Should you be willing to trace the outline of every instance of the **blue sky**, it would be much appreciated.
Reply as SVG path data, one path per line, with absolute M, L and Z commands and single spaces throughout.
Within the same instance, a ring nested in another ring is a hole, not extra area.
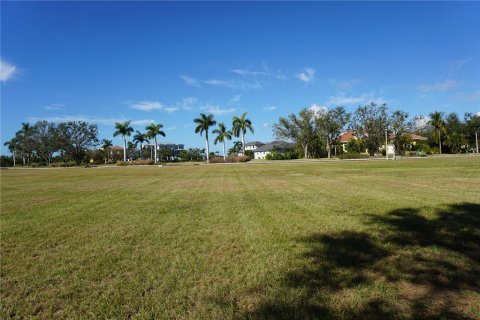
M 101 138 L 113 138 L 115 144 L 121 145 L 120 139 L 112 137 L 114 121 L 131 119 L 135 129 L 141 130 L 152 121 L 164 124 L 167 136 L 164 141 L 183 143 L 188 147 L 203 147 L 203 138 L 195 134 L 192 120 L 201 112 L 214 113 L 217 120 L 230 124 L 233 115 L 247 111 L 255 127 L 255 136 L 247 135 L 247 140 L 269 141 L 273 138 L 271 126 L 280 117 L 307 107 L 344 105 L 349 111 L 372 100 L 386 101 L 391 110 L 403 109 L 413 116 L 437 110 L 447 112 L 480 112 L 480 3 L 465 2 L 451 3 L 346 2 L 336 3 L 240 3 L 90 2 L 86 3 L 64 2 L 38 3 L 2 1 L 1 6 L 1 127 L 2 143 L 13 135 L 23 121 L 52 120 L 87 120 L 98 124 Z

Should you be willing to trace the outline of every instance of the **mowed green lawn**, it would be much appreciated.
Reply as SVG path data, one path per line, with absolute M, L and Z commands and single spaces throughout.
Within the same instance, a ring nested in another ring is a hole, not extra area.
M 392 161 L 358 161 L 199 166 L 33 170 L 1 170 L 1 318 L 39 318 L 72 319 L 76 318 L 201 319 L 279 319 L 345 319 L 480 318 L 480 156 L 448 159 L 427 159 Z

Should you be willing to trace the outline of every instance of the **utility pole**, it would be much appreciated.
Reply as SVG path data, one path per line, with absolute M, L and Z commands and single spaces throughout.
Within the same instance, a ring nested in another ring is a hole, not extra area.
M 385 129 L 385 148 L 386 156 L 386 160 L 388 160 L 388 129 Z

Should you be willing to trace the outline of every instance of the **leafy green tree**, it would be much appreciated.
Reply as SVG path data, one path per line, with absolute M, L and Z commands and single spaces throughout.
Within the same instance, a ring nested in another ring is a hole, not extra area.
M 308 159 L 309 153 L 309 147 L 315 138 L 316 134 L 315 121 L 315 113 L 311 110 L 305 108 L 300 111 L 298 116 L 292 113 L 286 118 L 281 117 L 278 123 L 273 125 L 273 132 L 278 139 L 285 139 L 293 141 L 301 145 L 304 153 L 304 157 Z
M 387 107 L 386 104 L 378 105 L 372 101 L 369 105 L 359 106 L 354 113 L 352 118 L 351 125 L 352 129 L 357 137 L 359 137 L 364 143 L 370 155 L 373 156 L 384 143 L 385 130 L 387 129 L 388 123 Z
M 115 128 L 116 130 L 113 135 L 115 137 L 119 135 L 121 135 L 124 142 L 124 148 L 123 152 L 124 156 L 124 160 L 122 161 L 127 161 L 127 142 L 126 137 L 132 136 L 131 135 L 134 130 L 130 125 L 132 121 L 126 121 L 121 123 L 117 122 L 115 124 Z
M 64 150 L 69 157 L 78 163 L 82 162 L 87 149 L 96 146 L 98 143 L 98 128 L 96 124 L 90 124 L 84 121 L 69 121 L 58 124 L 58 128 L 59 132 L 60 148 Z
M 246 135 L 248 129 L 253 135 L 254 131 L 254 128 L 253 128 L 251 120 L 246 118 L 247 112 L 245 112 L 239 117 L 233 117 L 232 130 L 235 137 L 239 137 L 241 134 L 242 140 L 242 146 L 243 154 L 245 151 L 245 133 Z
M 140 158 L 143 159 L 143 143 L 148 142 L 148 139 L 147 134 L 143 133 L 137 130 L 135 135 L 133 136 L 133 140 L 135 144 L 135 146 L 140 145 Z
M 19 144 L 19 147 L 22 154 L 23 164 L 24 166 L 25 164 L 25 160 L 27 161 L 26 165 L 29 165 L 33 152 L 33 142 L 32 138 L 33 132 L 33 127 L 28 123 L 23 123 L 21 124 L 21 128 L 16 134 L 16 138 Z
M 39 121 L 33 125 L 32 130 L 33 149 L 37 156 L 45 160 L 46 164 L 49 165 L 51 164 L 54 152 L 57 152 L 60 148 L 57 137 L 58 137 L 58 132 L 57 127 L 54 123 L 45 121 Z
M 146 127 L 147 133 L 147 138 L 153 138 L 154 140 L 154 157 L 155 157 L 154 161 L 156 164 L 158 160 L 157 153 L 158 145 L 157 140 L 157 136 L 161 136 L 165 137 L 166 136 L 165 132 L 161 130 L 164 126 L 161 124 L 157 124 L 153 123 Z
M 237 141 L 234 142 L 232 148 L 231 147 L 228 151 L 229 154 L 236 155 L 242 150 L 242 146 L 243 146 L 242 142 L 237 140 Z
M 408 125 L 407 120 L 409 115 L 405 112 L 398 110 L 393 112 L 389 119 L 390 130 L 393 135 L 393 139 L 395 151 L 396 155 L 403 155 L 405 147 L 409 140 L 407 135 L 408 131 Z
M 223 143 L 223 155 L 224 161 L 226 158 L 226 141 L 224 140 L 231 140 L 232 138 L 232 132 L 228 130 L 227 129 L 224 123 L 218 123 L 218 128 L 213 130 L 212 132 L 213 134 L 217 134 L 217 136 L 214 141 L 215 145 L 219 142 Z
M 466 133 L 467 143 L 472 146 L 475 146 L 476 153 L 479 153 L 478 136 L 480 132 L 480 113 L 475 114 L 471 113 L 467 113 L 464 115 L 465 129 Z
M 318 133 L 320 138 L 324 140 L 326 144 L 328 157 L 329 158 L 331 157 L 331 153 L 332 145 L 338 138 L 343 131 L 345 127 L 350 120 L 350 114 L 345 111 L 344 107 L 339 106 L 335 108 L 318 115 L 316 119 Z
M 202 113 L 201 113 L 199 118 L 196 118 L 193 120 L 197 125 L 195 129 L 195 133 L 199 133 L 202 137 L 202 133 L 205 132 L 206 152 L 207 163 L 208 161 L 209 163 L 209 154 L 210 152 L 209 147 L 208 132 L 210 127 L 215 125 L 216 121 L 212 119 L 214 118 L 213 114 L 209 114 L 208 116 Z
M 430 113 L 430 119 L 428 122 L 433 128 L 434 130 L 432 135 L 438 142 L 439 149 L 439 153 L 442 154 L 442 133 L 446 134 L 445 124 L 443 118 L 443 112 L 442 112 L 434 111 L 436 112 Z

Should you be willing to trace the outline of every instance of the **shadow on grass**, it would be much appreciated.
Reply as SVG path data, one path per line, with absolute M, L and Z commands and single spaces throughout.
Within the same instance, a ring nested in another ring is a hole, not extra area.
M 301 240 L 308 249 L 301 258 L 305 261 L 303 266 L 285 275 L 276 296 L 258 306 L 244 317 L 258 319 L 444 319 L 476 319 L 480 317 L 480 205 L 471 203 L 452 204 L 448 208 L 436 210 L 434 217 L 430 219 L 425 218 L 418 209 L 406 208 L 392 211 L 385 215 L 369 215 L 367 224 L 371 224 L 372 233 L 349 231 L 326 234 L 314 234 Z

